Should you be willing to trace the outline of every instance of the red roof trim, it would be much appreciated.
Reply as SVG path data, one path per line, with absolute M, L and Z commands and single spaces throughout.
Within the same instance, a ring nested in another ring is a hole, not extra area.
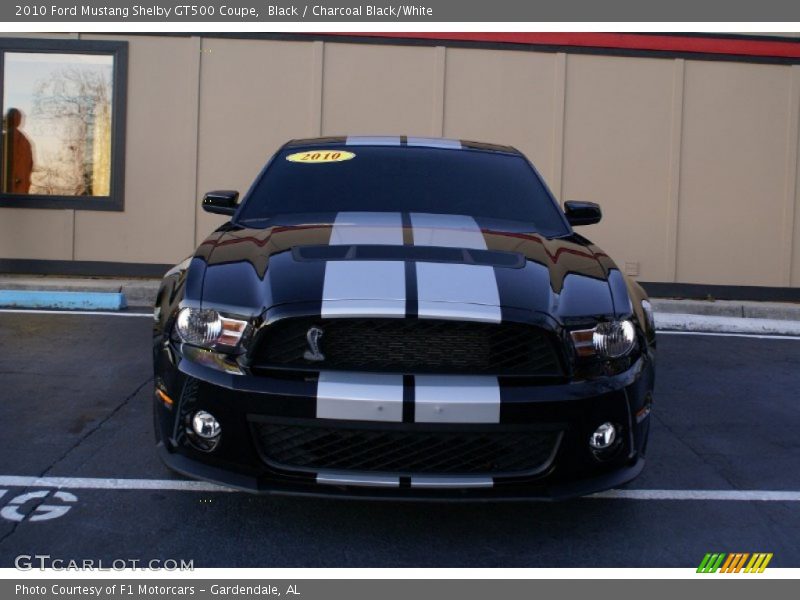
M 789 58 L 800 58 L 800 39 L 796 42 L 783 39 L 776 40 L 726 37 L 713 37 L 649 34 L 560 32 L 358 32 L 330 32 L 325 35 L 337 35 L 353 37 L 366 37 L 495 43 L 503 43 L 528 45 L 563 46 L 686 53 Z

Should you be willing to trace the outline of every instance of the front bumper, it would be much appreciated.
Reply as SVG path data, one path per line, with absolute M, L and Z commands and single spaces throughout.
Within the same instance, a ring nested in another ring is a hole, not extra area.
M 526 385 L 500 377 L 502 397 L 499 424 L 454 423 L 444 426 L 410 422 L 402 423 L 316 419 L 316 381 L 312 376 L 307 379 L 232 375 L 186 359 L 167 345 L 156 353 L 156 384 L 175 401 L 171 407 L 155 396 L 155 428 L 159 454 L 165 464 L 178 473 L 251 492 L 300 495 L 320 495 L 353 498 L 427 500 L 484 500 L 567 499 L 619 486 L 635 478 L 644 466 L 653 384 L 653 354 L 643 354 L 626 372 L 596 380 L 548 385 Z M 276 464 L 265 455 L 264 442 L 256 433 L 259 423 L 276 421 L 294 427 L 360 428 L 387 434 L 445 431 L 468 434 L 523 428 L 535 435 L 548 431 L 557 437 L 551 452 L 538 468 L 522 473 L 486 473 L 477 477 L 452 475 L 433 476 L 429 473 L 312 469 Z M 202 452 L 194 446 L 185 431 L 186 416 L 199 409 L 213 413 L 222 425 L 222 439 L 213 453 Z M 589 434 L 601 423 L 608 421 L 619 426 L 618 442 L 611 452 L 599 455 L 588 447 Z

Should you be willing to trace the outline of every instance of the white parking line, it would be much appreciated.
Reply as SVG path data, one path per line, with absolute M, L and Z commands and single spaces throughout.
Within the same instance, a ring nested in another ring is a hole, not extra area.
M 800 340 L 800 336 L 788 335 L 763 334 L 747 333 L 712 332 L 688 331 L 668 331 L 657 329 L 657 335 L 679 335 L 702 336 L 731 337 L 736 337 L 777 340 Z
M 101 478 L 51 477 L 13 476 L 0 476 L 0 486 L 19 487 L 49 487 L 58 488 L 112 490 L 161 490 L 207 492 L 230 492 L 238 490 L 202 481 L 176 480 Z
M 661 489 L 616 489 L 602 492 L 589 496 L 590 498 L 609 499 L 654 500 L 702 500 L 735 501 L 800 502 L 800 491 L 746 490 L 683 490 Z
M 238 492 L 238 490 L 202 481 L 177 480 L 100 478 L 11 476 L 0 476 L 0 486 L 17 487 L 37 487 L 110 490 L 153 490 L 207 492 Z M 750 490 L 682 490 L 660 489 L 623 489 L 600 492 L 586 497 L 598 499 L 653 500 L 726 501 L 800 502 L 800 491 Z

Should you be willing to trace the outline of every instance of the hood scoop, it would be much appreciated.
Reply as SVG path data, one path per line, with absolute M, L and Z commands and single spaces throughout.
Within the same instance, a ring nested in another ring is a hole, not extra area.
M 526 260 L 522 254 L 514 252 L 463 248 L 428 246 L 382 245 L 311 245 L 307 246 L 295 246 L 292 250 L 295 261 L 347 261 L 351 260 L 366 261 L 411 261 L 476 265 L 520 269 L 525 266 Z

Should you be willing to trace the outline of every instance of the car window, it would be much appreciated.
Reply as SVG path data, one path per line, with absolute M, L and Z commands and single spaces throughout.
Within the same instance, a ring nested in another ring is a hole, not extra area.
M 354 155 L 346 160 L 320 162 L 287 160 L 298 149 L 285 149 L 276 156 L 263 176 L 252 189 L 237 219 L 241 223 L 278 215 L 348 211 L 393 212 L 424 212 L 521 221 L 531 224 L 532 229 L 549 236 L 565 235 L 568 230 L 558 209 L 541 180 L 523 157 L 514 154 L 448 149 L 360 146 L 347 146 L 340 150 Z

